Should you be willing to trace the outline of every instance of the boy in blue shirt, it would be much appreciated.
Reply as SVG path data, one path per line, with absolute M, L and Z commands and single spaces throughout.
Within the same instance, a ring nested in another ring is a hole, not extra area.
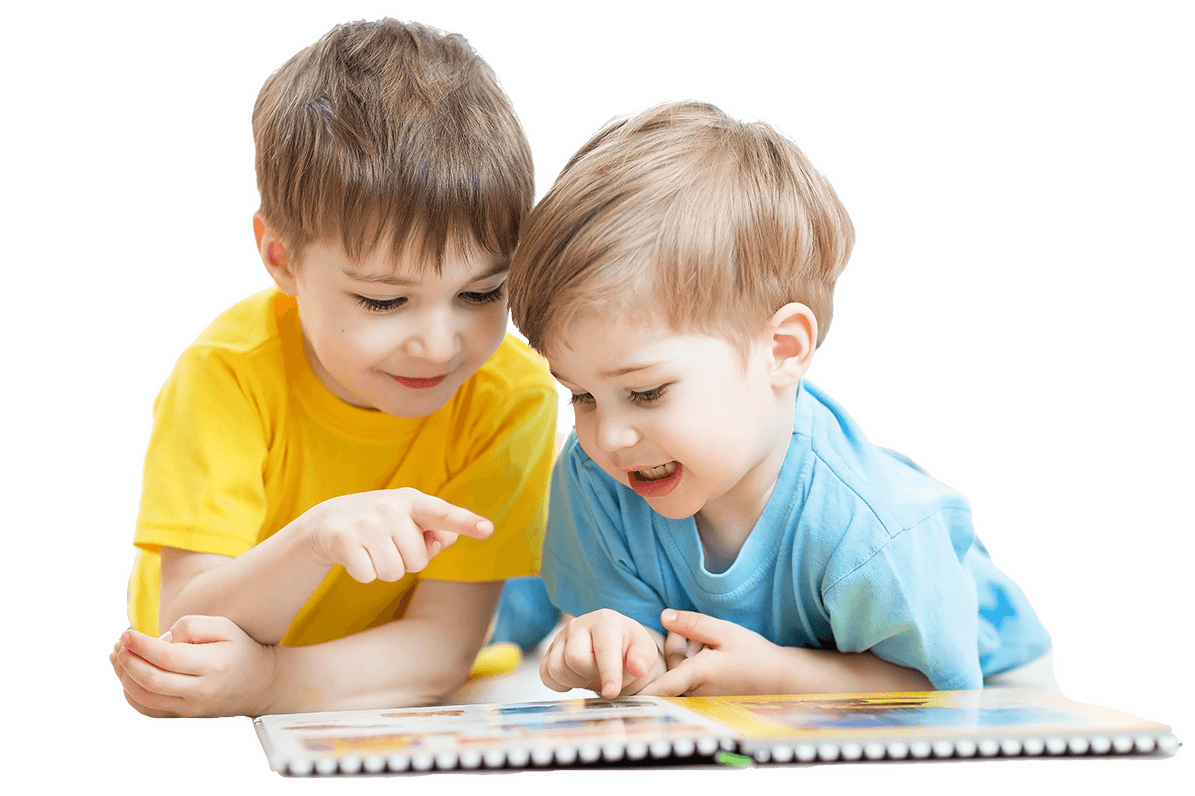
M 524 225 L 508 282 L 513 320 L 572 394 L 577 425 L 554 470 L 543 576 L 554 604 L 571 617 L 546 651 L 540 675 L 552 689 L 590 688 L 609 698 L 621 694 L 695 695 L 969 689 L 1045 655 L 1051 641 L 1019 587 L 994 566 L 973 530 L 968 502 L 899 454 L 872 445 L 842 407 L 804 378 L 831 322 L 833 287 L 853 248 L 853 226 L 830 185 L 795 146 L 764 123 L 737 123 L 712 106 L 690 102 L 663 105 L 605 127 L 576 154 Z

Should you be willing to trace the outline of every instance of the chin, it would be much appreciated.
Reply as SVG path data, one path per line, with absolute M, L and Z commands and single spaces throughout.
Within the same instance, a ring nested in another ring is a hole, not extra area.
M 673 520 L 680 520 L 692 517 L 700 511 L 700 507 L 694 508 L 676 505 L 660 505 L 660 503 L 667 503 L 667 500 L 662 501 L 646 499 L 650 508 L 656 513 L 666 518 Z

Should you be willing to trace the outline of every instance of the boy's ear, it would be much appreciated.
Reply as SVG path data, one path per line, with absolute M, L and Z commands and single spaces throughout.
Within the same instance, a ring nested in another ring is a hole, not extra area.
M 290 258 L 286 245 L 271 228 L 259 211 L 253 215 L 254 233 L 259 253 L 268 273 L 281 291 L 290 295 L 295 295 L 296 288 L 295 283 L 294 265 Z
M 784 305 L 772 317 L 768 325 L 768 332 L 771 357 L 770 366 L 773 387 L 785 388 L 798 383 L 810 367 L 816 347 L 817 335 L 817 321 L 813 313 L 806 305 L 794 302 Z

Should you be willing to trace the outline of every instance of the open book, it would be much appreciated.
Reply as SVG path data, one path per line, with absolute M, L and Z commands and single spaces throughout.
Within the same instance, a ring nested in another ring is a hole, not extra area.
M 1174 754 L 1179 744 L 1169 727 L 1109 709 L 1075 702 L 1055 692 L 1026 689 L 988 689 L 984 690 L 830 695 L 591 699 L 261 716 L 254 723 L 272 769 L 287 775 L 366 774 L 442 769 L 553 768 L 579 765 L 712 763 L 749 764 L 879 759 L 978 758 L 1000 756 Z

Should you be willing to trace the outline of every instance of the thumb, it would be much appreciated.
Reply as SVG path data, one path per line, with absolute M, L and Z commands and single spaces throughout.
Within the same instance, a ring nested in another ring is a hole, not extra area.
M 225 617 L 197 615 L 188 615 L 180 618 L 161 636 L 162 640 L 177 643 L 199 644 L 230 640 L 234 630 L 240 630 L 233 622 Z
M 696 668 L 691 662 L 685 662 L 676 668 L 672 669 L 642 689 L 639 694 L 645 696 L 674 697 L 684 696 L 699 685 L 699 676 Z
M 689 640 L 698 642 L 706 646 L 717 647 L 724 643 L 728 622 L 695 612 L 664 609 L 661 613 L 661 622 L 664 628 L 671 633 L 675 633 Z

